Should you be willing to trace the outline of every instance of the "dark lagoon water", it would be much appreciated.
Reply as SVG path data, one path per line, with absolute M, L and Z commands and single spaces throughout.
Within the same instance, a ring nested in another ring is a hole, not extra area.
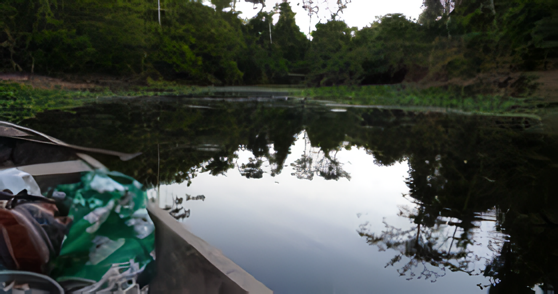
M 353 107 L 293 99 L 202 99 L 146 98 L 112 100 L 67 111 L 48 111 L 20 123 L 70 143 L 127 152 L 143 151 L 141 156 L 125 163 L 102 155 L 96 157 L 111 169 L 131 175 L 150 188 L 148 195 L 162 207 L 176 208 L 175 199 L 185 199 L 176 218 L 192 232 L 210 243 L 276 293 L 540 293 L 558 283 L 558 199 L 554 184 L 558 175 L 558 140 L 545 132 L 545 124 L 533 118 L 459 115 L 436 111 Z

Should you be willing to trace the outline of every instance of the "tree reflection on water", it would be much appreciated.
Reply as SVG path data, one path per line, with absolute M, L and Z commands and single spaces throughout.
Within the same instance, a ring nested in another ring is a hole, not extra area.
M 334 150 L 324 151 L 320 148 L 313 148 L 309 139 L 308 134 L 304 131 L 304 143 L 305 147 L 302 156 L 293 163 L 290 163 L 294 170 L 293 176 L 296 176 L 298 179 L 313 180 L 315 174 L 327 180 L 338 180 L 341 178 L 351 179 L 350 174 L 341 168 L 343 164 L 336 158 L 338 151 L 342 148 L 338 145 Z
M 358 231 L 359 235 L 365 238 L 368 244 L 378 246 L 380 251 L 384 251 L 388 249 L 392 249 L 399 252 L 385 267 L 392 266 L 402 261 L 403 256 L 409 257 L 409 261 L 397 270 L 400 275 L 405 276 L 409 279 L 414 278 L 428 280 L 434 282 L 439 278 L 445 276 L 446 270 L 466 272 L 470 275 L 478 275 L 481 273 L 470 263 L 479 262 L 482 258 L 477 256 L 472 260 L 467 258 L 474 252 L 469 250 L 458 241 L 454 243 L 457 230 L 457 225 L 453 233 L 455 234 L 448 236 L 446 233 L 447 226 L 438 223 L 431 227 L 419 223 L 411 228 L 406 230 L 389 225 L 384 220 L 385 230 L 378 234 L 371 232 L 366 223 L 360 226 Z M 405 216 L 412 218 L 417 216 L 412 214 L 408 210 L 409 215 Z
M 558 216 L 558 205 L 552 184 L 556 174 L 555 138 L 511 129 L 498 123 L 494 125 L 485 120 L 464 120 L 448 126 L 448 119 L 423 119 L 412 128 L 415 136 L 403 152 L 409 163 L 409 175 L 406 181 L 409 191 L 408 196 L 417 207 L 400 213 L 414 224 L 411 229 L 405 230 L 386 225 L 386 229 L 380 234 L 371 232 L 363 225 L 358 232 L 369 244 L 388 249 L 395 249 L 398 253 L 389 265 L 393 265 L 405 255 L 410 260 L 398 270 L 400 274 L 412 278 L 422 278 L 434 281 L 445 273 L 446 269 L 490 277 L 493 284 L 489 293 L 532 293 L 531 288 L 537 284 L 556 285 L 557 272 L 555 249 L 558 233 L 556 220 Z M 481 222 L 493 221 L 500 235 L 489 243 L 489 248 L 496 251 L 496 257 L 492 259 L 475 255 L 471 248 L 478 240 Z M 390 146 L 401 146 L 395 142 Z
M 558 286 L 558 201 L 553 184 L 558 176 L 557 138 L 535 131 L 536 121 L 526 123 L 523 117 L 452 116 L 429 112 L 415 113 L 398 110 L 354 108 L 342 113 L 331 112 L 329 108 L 307 102 L 255 102 L 245 103 L 211 102 L 212 109 L 188 107 L 182 102 L 160 102 L 156 100 L 139 100 L 132 104 L 124 103 L 99 104 L 75 109 L 71 112 L 45 112 L 22 124 L 71 143 L 128 152 L 142 151 L 145 155 L 136 160 L 124 163 L 107 158 L 99 158 L 111 168 L 132 175 L 147 185 L 189 182 L 200 173 L 219 175 L 236 168 L 247 178 L 254 179 L 281 174 L 292 145 L 300 134 L 304 134 L 305 152 L 292 165 L 294 177 L 311 181 L 316 175 L 328 180 L 351 179 L 350 174 L 343 169 L 343 163 L 335 156 L 342 149 L 361 148 L 374 157 L 376 165 L 385 166 L 404 161 L 408 162 L 409 170 L 406 182 L 410 192 L 404 196 L 413 201 L 413 207 L 402 207 L 400 216 L 410 220 L 411 228 L 400 228 L 387 224 L 382 232 L 372 232 L 365 223 L 357 230 L 366 242 L 383 250 L 393 250 L 395 255 L 388 265 L 397 266 L 401 276 L 437 281 L 448 271 L 458 271 L 473 275 L 483 275 L 491 278 L 490 293 L 529 293 L 534 285 Z M 495 232 L 486 246 L 494 252 L 493 257 L 475 255 L 474 247 L 480 244 L 480 225 L 488 222 L 493 224 Z M 245 163 L 238 163 L 238 152 L 242 150 L 250 151 L 253 156 Z M 195 100 L 187 100 L 191 104 L 208 103 Z

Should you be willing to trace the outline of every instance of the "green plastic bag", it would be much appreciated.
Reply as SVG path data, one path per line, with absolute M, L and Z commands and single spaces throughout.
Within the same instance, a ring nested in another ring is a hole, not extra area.
M 132 260 L 142 267 L 153 261 L 155 240 L 154 233 L 154 226 L 146 210 L 146 204 L 147 198 L 141 184 L 132 178 L 117 172 L 111 172 L 97 170 L 83 175 L 80 183 L 75 184 L 59 185 L 56 190 L 66 193 L 66 202 L 71 203 L 69 209 L 69 216 L 73 218 L 73 224 L 64 242 L 59 256 L 54 260 L 51 276 L 57 279 L 76 277 L 99 281 L 113 264 L 128 262 Z

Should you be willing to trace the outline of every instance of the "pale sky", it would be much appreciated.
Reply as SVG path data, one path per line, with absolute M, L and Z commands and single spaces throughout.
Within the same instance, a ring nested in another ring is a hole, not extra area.
M 423 0 L 394 0 L 390 1 L 380 0 L 353 0 L 339 17 L 343 20 L 351 27 L 355 27 L 362 28 L 374 21 L 376 16 L 382 16 L 391 13 L 401 13 L 409 17 L 417 19 L 423 8 L 421 8 Z M 309 25 L 309 18 L 306 11 L 302 7 L 302 0 L 290 0 L 291 6 L 296 14 L 296 22 L 303 32 L 308 33 Z M 236 6 L 236 10 L 242 12 L 241 17 L 246 18 L 250 18 L 256 15 L 261 8 L 261 5 L 254 5 L 241 0 Z M 265 11 L 271 11 L 276 3 L 280 3 L 282 0 L 266 0 L 266 6 Z M 322 9 L 319 14 L 320 19 L 325 22 L 330 17 L 331 12 Z M 335 0 L 315 0 L 315 2 L 329 1 L 331 8 L 335 7 Z M 313 16 L 311 28 L 314 31 L 315 25 L 318 21 L 317 17 Z

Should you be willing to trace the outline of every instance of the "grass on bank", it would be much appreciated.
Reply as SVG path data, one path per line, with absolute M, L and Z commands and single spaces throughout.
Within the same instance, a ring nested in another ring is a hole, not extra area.
M 414 88 L 410 86 L 394 85 L 377 85 L 353 87 L 343 86 L 300 89 L 284 88 L 290 96 L 316 100 L 325 100 L 339 103 L 355 105 L 415 106 L 428 107 L 439 107 L 476 113 L 537 113 L 536 104 L 537 99 L 531 98 L 517 98 L 467 93 L 461 88 L 447 88 L 433 87 L 426 89 Z M 22 120 L 32 117 L 37 113 L 47 110 L 58 109 L 68 109 L 95 102 L 102 98 L 120 97 L 167 96 L 212 97 L 213 88 L 177 85 L 173 83 L 154 82 L 147 86 L 116 89 L 101 87 L 85 90 L 51 89 L 39 89 L 25 84 L 0 82 L 0 120 L 5 120 L 17 123 Z
M 0 120 L 5 120 L 16 123 L 24 119 L 31 117 L 36 113 L 52 109 L 70 108 L 82 105 L 87 98 L 93 98 L 92 94 L 86 91 L 70 91 L 58 89 L 49 90 L 41 89 L 34 89 L 33 87 L 16 83 L 0 83 Z
M 416 106 L 431 107 L 438 107 L 459 110 L 468 112 L 515 113 L 531 113 L 536 111 L 537 103 L 540 99 L 530 97 L 526 98 L 505 97 L 501 95 L 494 95 L 467 93 L 463 88 L 456 87 L 450 88 L 433 87 L 425 89 L 399 85 L 376 85 L 372 86 L 349 87 L 345 86 L 330 87 L 311 88 L 290 92 L 294 95 L 314 99 L 319 99 L 333 101 L 340 103 L 354 105 Z
M 166 96 L 191 95 L 199 92 L 200 87 L 194 87 L 170 85 L 166 84 L 162 85 L 113 90 L 107 87 L 99 87 L 85 90 L 53 89 L 43 89 L 20 83 L 12 83 L 0 82 L 0 120 L 4 120 L 16 123 L 22 120 L 33 117 L 37 113 L 48 110 L 61 109 L 69 109 L 91 103 L 95 103 L 99 98 L 114 97 Z

